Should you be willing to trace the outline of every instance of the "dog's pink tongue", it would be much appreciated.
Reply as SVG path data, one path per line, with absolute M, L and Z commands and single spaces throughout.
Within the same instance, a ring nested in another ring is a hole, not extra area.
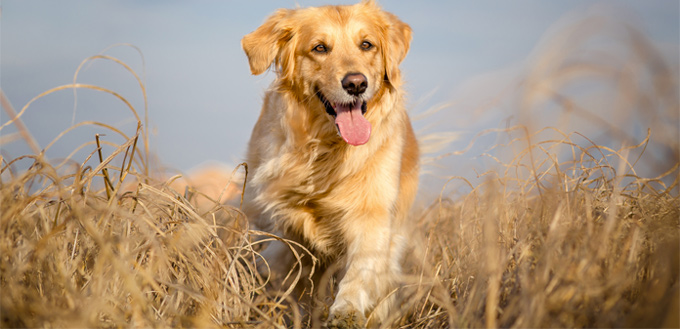
M 343 139 L 348 143 L 355 146 L 362 145 L 368 142 L 371 132 L 371 124 L 362 116 L 362 102 L 357 102 L 352 105 L 340 105 L 335 108 L 337 114 L 335 122 Z

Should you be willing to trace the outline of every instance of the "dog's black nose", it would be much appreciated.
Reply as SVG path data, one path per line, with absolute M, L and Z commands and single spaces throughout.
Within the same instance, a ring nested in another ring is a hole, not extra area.
M 358 73 L 350 73 L 345 76 L 342 81 L 342 85 L 343 89 L 345 89 L 347 93 L 354 96 L 358 96 L 365 92 L 368 83 L 366 78 L 364 74 Z

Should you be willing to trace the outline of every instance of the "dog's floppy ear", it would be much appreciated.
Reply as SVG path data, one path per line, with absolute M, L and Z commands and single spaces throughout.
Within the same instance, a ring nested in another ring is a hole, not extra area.
M 383 12 L 387 23 L 387 27 L 385 30 L 385 40 L 383 48 L 383 54 L 385 69 L 385 74 L 386 78 L 390 83 L 395 84 L 399 82 L 400 76 L 399 66 L 405 57 L 409 49 L 412 36 L 412 31 L 409 25 L 403 22 L 396 16 L 387 12 Z
M 292 36 L 292 32 L 286 25 L 291 10 L 284 9 L 280 9 L 271 16 L 259 27 L 254 31 L 242 38 L 241 44 L 248 58 L 252 75 L 259 75 L 268 69 L 274 62 L 279 63 L 279 54 L 281 49 Z

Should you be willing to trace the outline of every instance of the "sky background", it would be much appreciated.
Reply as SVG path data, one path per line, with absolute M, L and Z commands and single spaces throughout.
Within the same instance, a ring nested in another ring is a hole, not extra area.
M 240 38 L 258 27 L 276 8 L 328 4 L 353 3 L 345 1 L 48 1 L 3 0 L 0 24 L 0 86 L 18 112 L 33 98 L 48 89 L 71 83 L 81 62 L 92 55 L 107 54 L 128 64 L 145 83 L 150 121 L 151 149 L 165 166 L 185 171 L 209 160 L 235 164 L 243 160 L 250 132 L 259 114 L 263 92 L 272 80 L 273 73 L 252 76 L 240 44 Z M 619 58 L 622 24 L 629 24 L 642 33 L 667 64 L 664 69 L 677 79 L 680 32 L 680 1 L 542 1 L 380 1 L 381 6 L 411 25 L 414 33 L 410 52 L 401 66 L 416 130 L 422 136 L 434 133 L 455 138 L 440 153 L 463 149 L 483 129 L 505 126 L 519 117 L 537 118 L 539 125 L 557 125 L 563 117 L 555 114 L 535 115 L 530 112 L 514 112 L 524 80 L 541 61 L 543 54 L 554 52 L 554 59 L 566 51 L 614 67 L 625 65 L 630 57 Z M 101 92 L 67 89 L 39 98 L 21 117 L 42 148 L 74 123 L 90 120 L 108 123 L 131 135 L 137 126 L 134 117 L 120 100 Z M 77 81 L 109 88 L 126 98 L 143 116 L 144 102 L 140 88 L 132 74 L 114 62 L 98 59 L 87 63 L 79 72 Z M 564 48 L 560 32 L 586 25 L 588 16 L 616 23 L 595 25 L 575 34 L 597 34 L 601 49 Z M 47 155 L 51 158 L 64 158 L 84 142 L 92 142 L 99 128 L 81 127 L 68 134 L 49 148 Z M 441 168 L 427 169 L 438 179 L 452 175 L 475 176 L 475 169 L 468 159 L 453 156 L 440 161 Z M 31 152 L 25 142 L 12 140 L 17 129 L 9 125 L 1 131 L 3 156 L 10 159 Z M 630 127 L 637 142 L 647 129 L 634 125 L 635 115 L 621 119 L 613 112 L 602 112 L 599 116 L 621 127 Z M 588 134 L 602 132 L 583 121 L 571 120 L 569 128 Z M 575 94 L 582 95 L 591 88 L 586 83 L 568 88 Z M 677 138 L 678 122 L 670 122 L 666 138 Z M 661 148 L 657 159 L 662 162 L 669 160 Z M 120 142 L 110 131 L 103 139 Z M 4 110 L 0 115 L 0 123 L 6 123 L 8 118 Z M 93 149 L 85 147 L 80 153 L 83 158 Z M 604 95 L 613 91 L 599 87 Z M 607 140 L 617 149 L 616 140 Z M 110 47 L 121 43 L 135 45 Z M 589 104 L 600 102 L 591 98 Z

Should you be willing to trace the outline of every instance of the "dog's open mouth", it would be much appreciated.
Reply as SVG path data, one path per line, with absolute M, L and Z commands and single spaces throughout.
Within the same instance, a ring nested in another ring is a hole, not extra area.
M 336 104 L 329 102 L 320 91 L 317 91 L 317 96 L 324 105 L 327 113 L 334 117 L 336 126 L 341 137 L 349 144 L 355 146 L 362 145 L 369 141 L 371 131 L 371 124 L 364 117 L 367 108 L 365 101 L 357 100 L 353 103 L 347 104 Z

